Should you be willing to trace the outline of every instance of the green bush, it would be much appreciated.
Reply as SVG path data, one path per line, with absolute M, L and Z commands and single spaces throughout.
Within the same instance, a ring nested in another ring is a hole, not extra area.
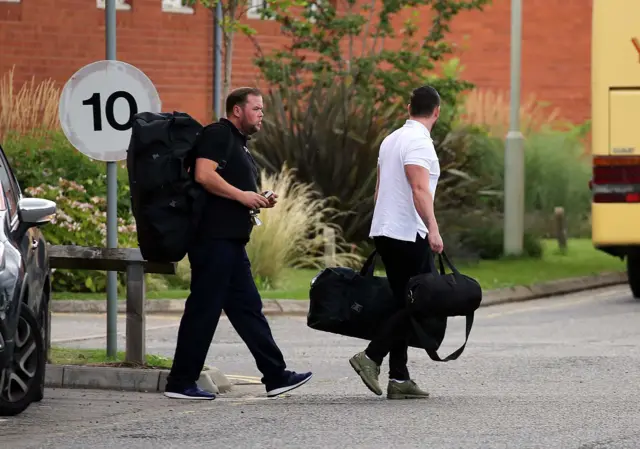
M 460 236 L 459 244 L 465 251 L 473 253 L 479 258 L 485 260 L 499 259 L 503 257 L 504 252 L 503 239 L 504 237 L 503 226 L 497 225 L 486 225 L 482 226 L 471 226 L 461 232 Z M 523 236 L 523 257 L 539 258 L 543 255 L 542 239 L 533 232 L 526 230 Z
M 57 203 L 57 214 L 52 223 L 41 228 L 49 244 L 92 246 L 106 246 L 106 165 L 102 162 L 93 161 L 72 147 L 62 132 L 53 131 L 42 133 L 33 132 L 21 135 L 10 133 L 6 136 L 3 147 L 25 196 L 35 196 L 52 200 Z M 55 270 L 52 276 L 53 291 L 92 292 L 105 291 L 107 273 L 87 270 Z M 134 221 L 130 211 L 128 182 L 125 169 L 120 165 L 118 175 L 118 247 L 137 247 Z M 119 274 L 119 290 L 124 291 L 124 274 Z
M 107 187 L 106 172 L 106 163 L 93 160 L 81 153 L 70 144 L 62 131 L 34 132 L 24 134 L 8 133 L 2 146 L 22 188 L 34 187 L 44 183 L 53 185 L 57 183 L 60 178 L 72 180 L 84 187 L 90 196 L 106 196 Z M 129 190 L 126 167 L 121 162 L 118 166 L 118 216 L 127 218 L 130 214 Z
M 338 211 L 331 220 L 342 229 L 346 240 L 352 242 L 366 238 L 372 214 L 372 203 L 376 180 L 376 168 L 379 145 L 388 132 L 388 123 L 401 113 L 398 107 L 391 107 L 385 110 L 376 109 L 370 100 L 358 97 L 345 83 L 327 88 L 318 86 L 307 96 L 283 88 L 276 90 L 265 96 L 265 114 L 262 131 L 256 137 L 253 148 L 257 162 L 269 174 L 276 174 L 284 164 L 295 169 L 296 180 L 310 185 Z
M 93 196 L 79 183 L 60 178 L 56 184 L 48 184 L 44 183 L 35 187 L 27 187 L 24 192 L 26 196 L 38 197 L 52 200 L 57 203 L 57 213 L 50 225 L 41 228 L 49 244 L 56 244 L 106 247 L 106 200 L 104 196 Z M 104 291 L 106 286 L 106 272 L 79 270 L 55 270 L 52 276 L 52 288 L 56 291 L 80 292 L 85 291 L 93 292 Z M 118 246 L 129 247 L 136 245 L 135 225 L 130 217 L 118 217 Z M 121 274 L 120 278 L 121 284 L 125 276 Z
M 525 140 L 525 211 L 531 222 L 539 228 L 539 232 L 548 235 L 552 228 L 552 218 L 555 207 L 563 207 L 567 218 L 569 235 L 576 236 L 583 234 L 585 225 L 589 220 L 591 201 L 591 194 L 588 185 L 591 175 L 591 161 L 585 154 L 583 141 L 587 128 L 583 126 L 578 126 L 565 130 L 543 129 L 529 134 Z M 490 209 L 502 213 L 504 205 L 503 199 L 504 173 L 504 139 L 479 135 L 473 145 L 475 166 L 474 175 L 481 179 L 487 190 L 481 192 L 481 202 Z

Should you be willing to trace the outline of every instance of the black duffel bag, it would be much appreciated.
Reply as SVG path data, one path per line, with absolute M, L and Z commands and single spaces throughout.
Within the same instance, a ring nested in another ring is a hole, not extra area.
M 436 270 L 434 258 L 428 257 L 431 268 L 430 272 L 414 276 L 409 280 L 406 289 L 407 305 L 412 311 L 411 315 L 412 327 L 431 359 L 438 361 L 448 361 L 457 359 L 465 349 L 473 324 L 475 311 L 479 308 L 482 300 L 482 290 L 480 284 L 474 279 L 459 272 L 451 262 L 444 251 L 438 255 L 440 272 Z M 432 342 L 432 337 L 424 332 L 421 319 L 425 317 L 453 317 L 456 316 L 466 316 L 465 342 L 460 348 L 444 359 L 440 359 L 436 352 L 436 342 Z M 446 274 L 443 259 L 451 270 L 450 274 Z
M 310 302 L 306 325 L 312 329 L 371 341 L 382 322 L 390 317 L 399 310 L 386 277 L 373 276 L 377 252 L 374 250 L 359 271 L 344 267 L 330 267 L 322 270 L 312 281 L 309 294 Z M 420 336 L 410 331 L 408 346 L 424 349 L 425 341 L 433 351 L 438 348 L 444 338 L 447 322 L 445 317 L 429 317 L 422 316 L 414 318 L 421 329 Z

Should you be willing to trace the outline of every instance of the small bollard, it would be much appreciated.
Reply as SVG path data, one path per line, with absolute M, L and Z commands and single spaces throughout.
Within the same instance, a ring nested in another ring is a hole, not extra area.
M 335 245 L 335 230 L 330 227 L 324 227 L 324 259 L 325 267 L 335 266 L 335 254 L 336 250 Z
M 567 250 L 567 240 L 566 219 L 564 209 L 563 207 L 557 207 L 554 209 L 555 225 L 555 232 L 559 247 L 560 251 L 564 254 Z

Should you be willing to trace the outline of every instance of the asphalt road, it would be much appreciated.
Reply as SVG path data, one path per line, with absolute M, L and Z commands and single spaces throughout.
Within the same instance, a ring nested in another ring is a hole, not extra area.
M 371 394 L 348 364 L 347 358 L 364 347 L 364 341 L 308 330 L 303 317 L 270 317 L 275 336 L 293 370 L 314 370 L 314 380 L 285 398 L 265 399 L 263 387 L 255 384 L 257 372 L 249 353 L 226 320 L 222 321 L 206 362 L 221 369 L 235 381 L 243 384 L 212 402 L 198 403 L 169 400 L 158 394 L 139 394 L 78 390 L 47 390 L 44 402 L 34 405 L 21 417 L 0 420 L 0 445 L 1 449 L 36 448 L 243 448 L 514 448 L 573 448 L 587 449 L 640 447 L 640 303 L 632 298 L 625 286 L 556 298 L 484 308 L 479 310 L 466 352 L 456 362 L 433 363 L 424 352 L 410 349 L 410 370 L 414 378 L 433 395 L 429 400 L 393 401 Z M 79 339 L 104 333 L 105 316 L 55 315 L 53 323 L 53 339 L 60 345 L 80 347 L 105 347 L 104 338 Z M 172 356 L 177 328 L 177 317 L 149 317 L 148 352 Z M 454 349 L 463 341 L 463 319 L 452 319 L 441 354 Z M 386 382 L 386 363 L 380 381 Z

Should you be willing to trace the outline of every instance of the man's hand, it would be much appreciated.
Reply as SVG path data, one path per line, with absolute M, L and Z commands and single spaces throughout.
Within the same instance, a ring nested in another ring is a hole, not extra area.
M 442 239 L 439 233 L 440 232 L 429 232 L 428 237 L 428 241 L 430 245 L 432 251 L 439 254 L 444 250 L 444 247 Z
M 239 196 L 239 200 L 242 204 L 251 209 L 257 209 L 262 208 L 273 207 L 268 199 L 267 199 L 262 195 L 255 192 L 249 191 L 243 191 Z
M 272 192 L 271 196 L 268 198 L 269 204 L 266 208 L 271 208 L 275 206 L 277 202 L 278 195 L 274 192 Z M 265 192 L 262 194 L 264 195 L 267 193 Z

